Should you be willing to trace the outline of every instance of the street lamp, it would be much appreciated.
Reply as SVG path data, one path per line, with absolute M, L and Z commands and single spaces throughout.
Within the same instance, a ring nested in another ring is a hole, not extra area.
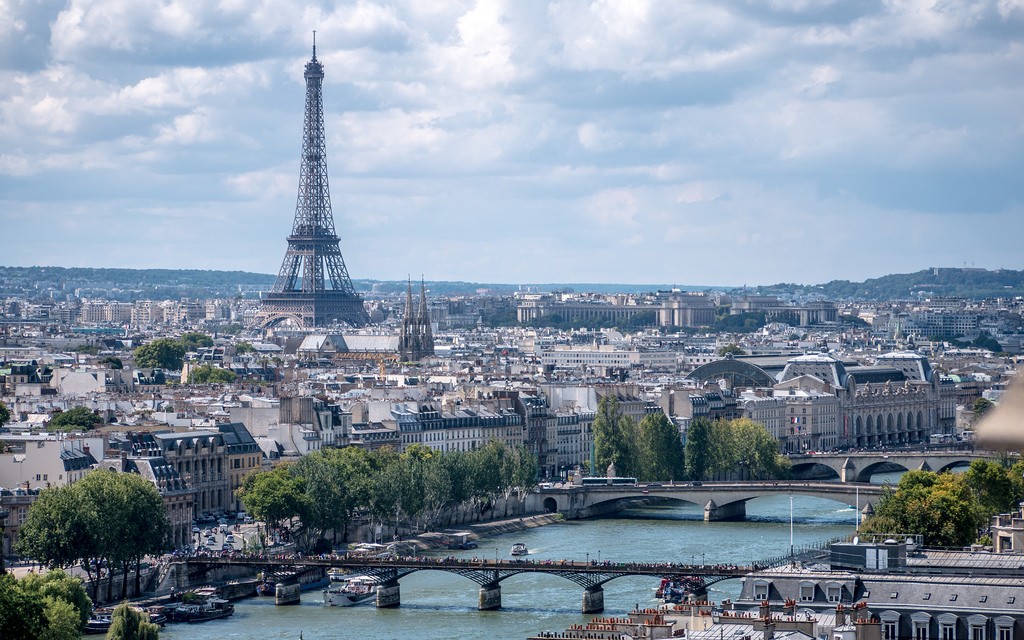
M 601 562 L 601 552 L 602 551 L 598 550 L 598 564 L 602 563 Z
M 497 565 L 498 561 L 498 549 L 497 546 L 494 550 L 495 554 L 495 562 Z

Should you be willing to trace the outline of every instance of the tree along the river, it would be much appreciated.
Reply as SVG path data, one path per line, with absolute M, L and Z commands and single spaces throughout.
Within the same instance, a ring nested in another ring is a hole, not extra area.
M 638 441 L 637 426 L 633 419 L 622 413 L 617 399 L 609 394 L 599 400 L 598 410 L 592 425 L 594 441 L 594 456 L 596 469 L 591 472 L 597 476 L 605 475 L 606 470 L 611 464 L 615 465 L 616 475 L 624 477 L 632 477 L 638 474 Z
M 712 465 L 711 440 L 712 423 L 704 417 L 692 419 L 686 433 L 685 455 L 686 471 L 690 478 L 694 480 L 705 480 Z
M 169 537 L 169 520 L 160 495 L 152 484 L 135 473 L 118 473 L 105 469 L 96 469 L 75 484 L 44 489 L 29 510 L 26 520 L 20 528 L 17 550 L 23 555 L 51 567 L 67 567 L 80 563 L 93 584 L 93 599 L 97 601 L 101 575 L 108 568 L 106 600 L 111 600 L 114 575 L 120 570 L 122 578 L 122 593 L 128 593 L 127 586 L 129 571 L 135 568 L 135 594 L 140 592 L 139 572 L 142 558 L 165 551 Z
M 355 447 L 321 450 L 304 457 L 298 463 L 282 465 L 270 471 L 252 473 L 244 479 L 239 495 L 246 510 L 269 525 L 288 529 L 301 548 L 309 550 L 347 538 L 349 521 L 361 515 L 397 535 L 399 527 L 421 528 L 447 525 L 468 509 L 485 513 L 499 496 L 509 496 L 518 489 L 520 497 L 535 483 L 536 461 L 530 452 L 521 447 L 510 448 L 495 440 L 473 451 L 440 452 L 421 445 L 413 445 L 400 455 L 387 448 L 371 452 Z
M 111 618 L 112 622 L 106 636 L 106 640 L 157 640 L 159 636 L 159 627 L 149 621 L 149 615 L 126 603 L 122 603 L 115 608 Z
M 745 479 L 765 479 L 787 477 L 789 462 L 779 454 L 778 443 L 762 425 L 746 418 L 710 421 L 699 417 L 691 422 L 687 431 L 685 449 L 688 475 L 693 479 L 702 480 L 714 477 Z
M 92 605 L 80 580 L 56 569 L 45 574 L 30 574 L 19 580 L 12 573 L 0 574 L 0 638 L 7 640 L 78 640 L 84 623 L 88 618 Z
M 960 476 L 948 473 L 940 474 L 928 471 L 909 471 L 902 476 L 895 490 L 889 489 L 884 492 L 873 515 L 860 526 L 863 532 L 886 534 L 920 534 L 924 536 L 924 544 L 931 547 L 961 547 L 971 544 L 977 539 L 979 529 L 984 521 L 982 512 L 967 483 Z
M 685 472 L 685 456 L 679 431 L 662 411 L 646 415 L 639 425 L 639 450 L 640 460 L 638 478 L 649 481 L 656 480 L 672 480 L 684 478 Z

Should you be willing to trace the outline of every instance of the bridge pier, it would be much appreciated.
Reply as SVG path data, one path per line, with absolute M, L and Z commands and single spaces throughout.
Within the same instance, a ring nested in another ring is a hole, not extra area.
M 501 608 L 501 590 L 500 583 L 490 583 L 479 588 L 478 607 L 479 610 L 496 610 Z
M 291 584 L 279 583 L 275 584 L 275 605 L 285 605 L 300 604 L 300 584 L 296 582 Z
M 858 477 L 857 470 L 851 459 L 847 457 L 842 465 L 840 473 L 840 478 L 841 482 L 854 482 L 858 481 Z
M 708 522 L 719 521 L 735 521 L 744 520 L 746 515 L 745 508 L 745 502 L 741 500 L 719 506 L 713 500 L 709 500 L 704 509 L 704 521 Z
M 583 594 L 582 607 L 582 613 L 586 614 L 591 613 L 600 613 L 604 611 L 604 589 L 600 586 L 595 586 L 586 589 Z
M 400 584 L 396 581 L 382 583 L 377 587 L 376 604 L 376 608 L 392 608 L 400 606 Z

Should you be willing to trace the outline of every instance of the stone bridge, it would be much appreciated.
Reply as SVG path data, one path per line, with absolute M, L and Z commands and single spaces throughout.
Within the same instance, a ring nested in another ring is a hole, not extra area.
M 793 474 L 798 477 L 810 475 L 828 476 L 824 479 L 837 479 L 843 482 L 869 482 L 872 474 L 893 471 L 925 470 L 939 472 L 945 471 L 961 466 L 966 466 L 975 460 L 992 458 L 993 454 L 988 452 L 962 451 L 890 451 L 888 452 L 848 452 L 832 454 L 805 454 L 789 455 Z
M 762 482 L 718 482 L 662 484 L 563 486 L 539 489 L 529 496 L 526 507 L 541 511 L 562 513 L 568 519 L 591 517 L 616 512 L 629 505 L 639 503 L 689 502 L 703 507 L 705 521 L 740 520 L 745 518 L 747 501 L 761 497 L 777 495 L 804 496 L 828 499 L 864 510 L 875 507 L 884 489 L 878 484 L 801 481 L 766 481 Z

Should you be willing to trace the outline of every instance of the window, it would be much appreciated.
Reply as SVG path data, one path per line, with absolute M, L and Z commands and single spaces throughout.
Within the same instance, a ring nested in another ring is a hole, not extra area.
M 829 602 L 840 602 L 841 594 L 841 586 L 829 585 L 827 589 L 827 598 Z
M 981 597 L 980 595 L 979 602 L 981 603 L 985 603 L 987 600 L 987 595 L 982 595 Z
M 997 634 L 997 640 L 1012 640 L 1012 627 L 1006 626 L 1000 626 L 996 628 Z
M 768 595 L 769 587 L 767 583 L 763 583 L 759 584 L 755 584 L 754 591 L 754 596 L 756 600 L 764 601 L 768 599 Z
M 931 593 L 925 593 L 923 596 L 923 600 L 928 601 L 926 600 L 930 600 L 931 596 Z
M 800 588 L 800 601 L 813 601 L 814 597 L 814 584 L 802 584 Z
M 955 640 L 954 627 L 953 623 L 942 623 L 940 626 L 940 640 Z
M 970 628 L 970 640 L 985 640 L 985 626 L 980 624 L 972 624 Z
M 952 594 L 951 596 L 950 594 L 949 601 L 952 602 L 953 602 L 957 600 L 958 596 L 957 594 Z
M 924 621 L 915 621 L 913 624 L 913 640 L 928 640 L 928 622 Z
M 897 640 L 897 620 L 891 620 L 883 622 L 883 636 L 884 640 Z
M 898 598 L 898 592 L 891 592 L 890 597 L 891 599 L 895 599 Z

